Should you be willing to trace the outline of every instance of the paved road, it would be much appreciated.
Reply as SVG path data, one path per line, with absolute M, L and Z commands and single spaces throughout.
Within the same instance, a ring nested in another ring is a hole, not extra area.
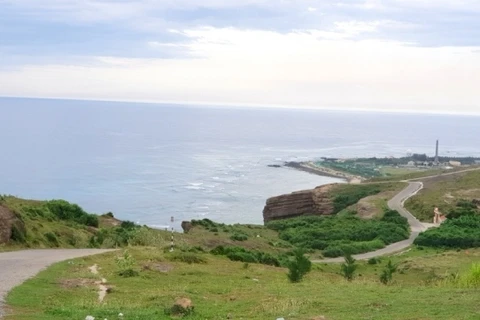
M 6 295 L 8 291 L 24 282 L 26 280 L 34 276 L 39 272 L 54 263 L 70 259 L 97 254 L 108 252 L 113 250 L 89 249 L 43 249 L 39 250 L 28 250 L 0 253 L 0 318 L 2 318 L 5 311 L 2 311 L 2 307 Z
M 411 233 L 409 238 L 405 240 L 391 244 L 382 249 L 358 255 L 354 255 L 354 258 L 358 260 L 366 260 L 371 258 L 398 252 L 412 245 L 419 233 L 427 229 L 429 226 L 423 224 L 404 208 L 403 203 L 409 198 L 417 194 L 423 187 L 423 182 L 406 181 L 410 184 L 390 200 L 388 203 L 389 208 L 393 210 L 397 210 L 400 214 L 406 218 L 411 228 Z M 345 261 L 343 257 L 339 257 L 337 258 L 326 259 L 311 261 L 317 263 L 336 263 Z

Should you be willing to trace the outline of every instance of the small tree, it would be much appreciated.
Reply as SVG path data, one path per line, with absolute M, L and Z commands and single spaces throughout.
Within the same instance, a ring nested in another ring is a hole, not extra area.
M 354 277 L 354 274 L 358 266 L 356 265 L 356 261 L 352 256 L 351 254 L 347 253 L 344 257 L 345 261 L 346 262 L 341 265 L 341 272 L 345 279 L 349 281 L 352 281 Z
M 397 270 L 398 266 L 393 264 L 391 260 L 390 259 L 382 272 L 381 276 L 380 274 L 380 282 L 386 285 L 392 281 L 393 275 Z
M 133 269 L 134 265 L 135 267 L 136 262 L 135 258 L 126 250 L 125 249 L 122 256 L 118 256 L 114 259 L 117 265 L 119 271 L 118 272 L 119 275 L 125 277 L 133 277 L 138 275 L 138 272 Z
M 289 271 L 287 275 L 290 282 L 295 283 L 300 282 L 303 278 L 304 275 L 311 271 L 312 262 L 304 255 L 304 250 L 296 249 L 298 250 L 294 250 L 294 260 L 289 262 L 288 267 Z

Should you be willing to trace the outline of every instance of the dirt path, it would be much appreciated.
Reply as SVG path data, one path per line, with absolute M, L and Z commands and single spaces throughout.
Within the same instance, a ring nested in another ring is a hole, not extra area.
M 423 184 L 420 180 L 425 180 L 445 176 L 453 175 L 480 170 L 479 167 L 457 171 L 445 173 L 402 181 L 400 182 L 407 182 L 409 185 L 392 198 L 388 203 L 388 207 L 393 210 L 396 210 L 407 219 L 411 229 L 411 234 L 409 238 L 405 240 L 391 244 L 382 249 L 362 254 L 354 255 L 355 260 L 366 260 L 371 258 L 394 253 L 405 249 L 412 245 L 414 241 L 421 232 L 435 226 L 430 223 L 422 223 L 407 210 L 404 207 L 405 201 L 411 197 L 416 195 L 423 188 Z M 315 263 L 337 263 L 345 261 L 343 257 L 342 257 L 327 259 L 311 261 Z
M 34 276 L 39 272 L 54 263 L 70 259 L 108 252 L 113 250 L 89 249 L 42 249 L 38 250 L 28 250 L 0 253 L 0 320 L 6 312 L 3 309 L 4 300 L 8 291 L 24 282 L 26 280 Z
M 366 260 L 371 258 L 398 252 L 412 245 L 419 233 L 429 228 L 429 226 L 423 224 L 404 208 L 403 204 L 406 200 L 419 192 L 423 187 L 423 183 L 419 182 L 408 182 L 409 185 L 392 198 L 388 203 L 388 207 L 393 210 L 397 210 L 400 214 L 406 218 L 411 228 L 411 233 L 409 238 L 405 240 L 391 244 L 381 249 L 374 251 L 356 255 L 353 256 L 357 260 Z M 337 263 L 345 261 L 343 257 L 339 257 L 337 258 L 326 259 L 311 261 L 317 263 Z

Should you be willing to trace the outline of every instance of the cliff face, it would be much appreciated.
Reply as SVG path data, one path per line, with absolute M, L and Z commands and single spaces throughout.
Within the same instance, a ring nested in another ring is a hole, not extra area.
M 336 184 L 329 184 L 310 190 L 305 190 L 291 193 L 270 198 L 267 201 L 263 211 L 264 222 L 266 223 L 270 221 L 295 217 L 309 215 L 329 215 L 333 213 L 334 209 L 330 191 Z
M 5 207 L 0 204 L 0 244 L 4 244 L 9 242 L 12 236 L 12 228 L 16 228 L 23 231 L 25 227 L 22 221 L 19 220 L 15 215 L 15 214 Z

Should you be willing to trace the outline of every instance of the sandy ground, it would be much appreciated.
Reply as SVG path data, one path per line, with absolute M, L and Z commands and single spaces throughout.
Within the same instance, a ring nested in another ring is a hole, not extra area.
M 89 249 L 42 249 L 40 250 L 28 250 L 0 253 L 0 319 L 5 314 L 4 305 L 4 300 L 8 291 L 24 282 L 26 280 L 34 276 L 39 272 L 54 263 L 70 259 L 108 252 L 113 250 Z

